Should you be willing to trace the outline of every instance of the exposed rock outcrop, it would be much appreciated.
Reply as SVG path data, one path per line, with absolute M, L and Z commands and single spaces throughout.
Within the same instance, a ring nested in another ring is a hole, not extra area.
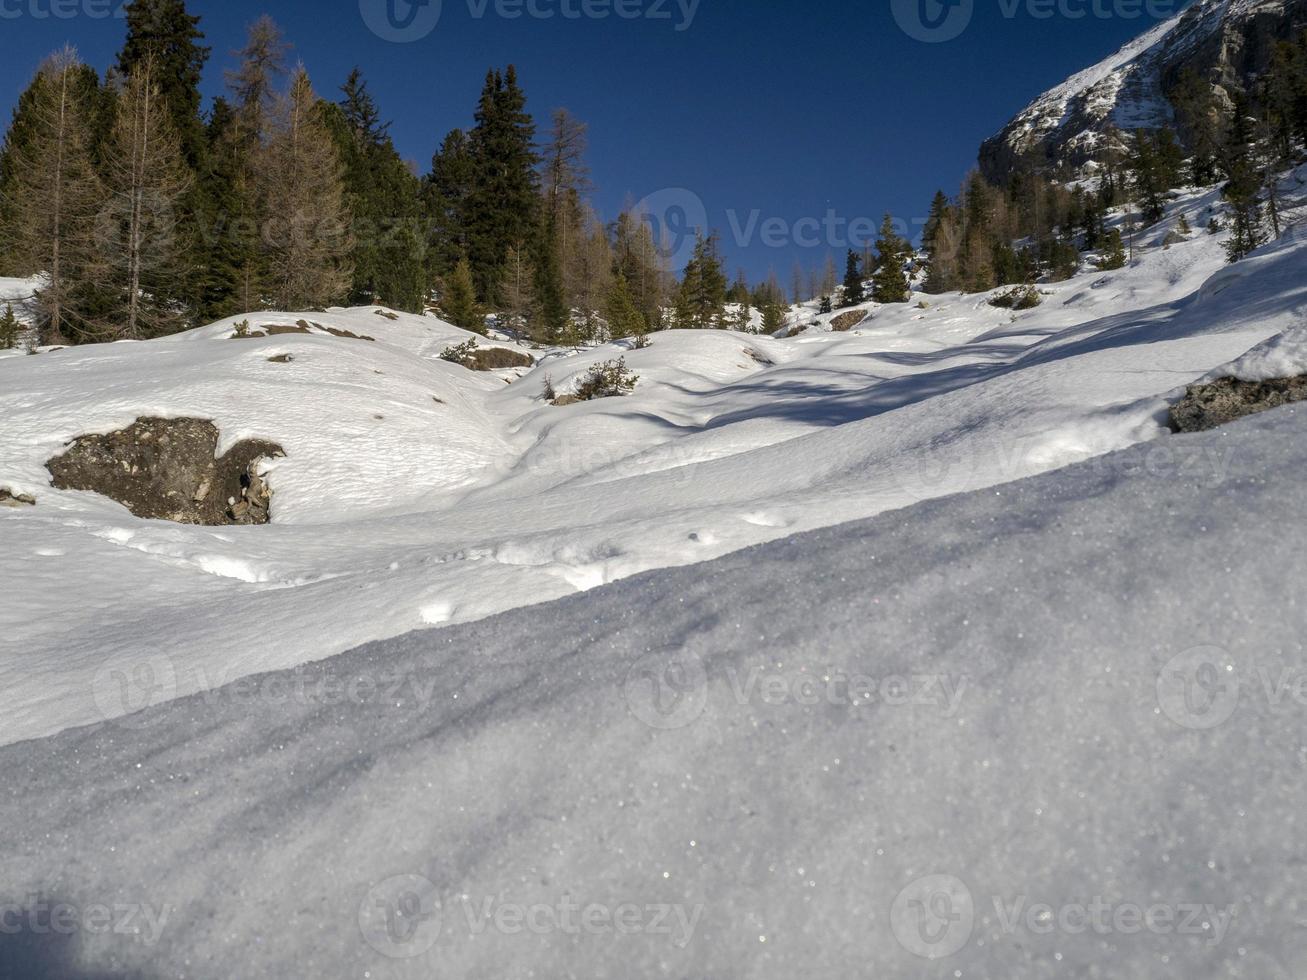
M 21 493 L 15 493 L 10 489 L 6 487 L 0 487 L 0 506 L 7 507 L 34 506 L 36 502 L 35 498 L 30 495 Z
M 1225 377 L 1209 383 L 1190 386 L 1184 398 L 1171 408 L 1169 422 L 1171 430 L 1178 433 L 1204 431 L 1246 416 L 1307 399 L 1307 374 L 1297 377 L 1254 382 Z
M 190 418 L 172 419 L 142 417 L 125 429 L 102 435 L 84 435 L 74 440 L 65 452 L 46 463 L 57 489 L 85 490 L 103 494 L 123 504 L 137 517 L 203 525 L 249 525 L 269 523 L 271 491 L 258 473 L 261 460 L 285 455 L 280 446 L 263 440 L 242 440 L 220 458 L 215 458 L 220 433 L 210 420 Z

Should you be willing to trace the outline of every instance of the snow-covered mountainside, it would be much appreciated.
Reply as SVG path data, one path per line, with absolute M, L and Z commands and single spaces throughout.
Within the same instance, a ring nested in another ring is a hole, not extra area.
M 0 508 L 0 571 L 8 600 L 0 605 L 0 738 L 8 742 L 102 721 L 169 697 L 213 690 L 247 675 L 289 668 L 426 626 L 458 623 L 584 591 L 650 569 L 705 561 L 757 543 L 909 506 L 924 499 L 991 486 L 1149 440 L 1168 445 L 1160 418 L 1173 392 L 1300 321 L 1307 301 L 1307 241 L 1293 232 L 1237 266 L 1225 266 L 1220 237 L 1197 231 L 1168 248 L 1160 244 L 1184 215 L 1197 230 L 1218 196 L 1193 191 L 1140 240 L 1135 264 L 1042 287 L 1043 305 L 1018 315 L 989 306 L 984 295 L 914 296 L 912 304 L 864 307 L 868 319 L 848 332 L 832 332 L 828 316 L 787 340 L 723 331 L 660 332 L 644 350 L 623 341 L 594 349 L 537 351 L 535 367 L 476 373 L 437 356 L 469 335 L 437 320 L 363 310 L 254 315 L 248 330 L 308 317 L 323 329 L 240 339 L 232 320 L 166 339 L 76 348 L 0 359 L 0 488 L 37 498 L 35 507 Z M 78 435 L 115 431 L 143 416 L 212 418 L 224 447 L 244 438 L 269 440 L 286 451 L 267 465 L 273 523 L 257 527 L 198 527 L 137 519 L 105 496 L 52 488 L 44 463 Z M 544 379 L 566 394 L 589 366 L 621 356 L 641 378 L 632 395 L 558 407 L 543 400 Z M 1285 202 L 1302 198 L 1306 171 L 1285 181 Z M 1194 459 L 1221 478 L 1231 461 Z M 143 691 L 122 680 L 152 676 Z
M 982 172 L 998 183 L 1019 160 L 1078 165 L 1094 157 L 1109 129 L 1156 128 L 1173 124 L 1173 114 L 1167 95 L 1184 70 L 1191 69 L 1229 94 L 1244 87 L 1267 66 L 1274 39 L 1287 39 L 1307 27 L 1307 0 L 1196 0 L 1182 12 L 1152 28 L 1103 61 L 1079 73 L 1035 99 L 998 134 L 984 143 L 979 154 Z

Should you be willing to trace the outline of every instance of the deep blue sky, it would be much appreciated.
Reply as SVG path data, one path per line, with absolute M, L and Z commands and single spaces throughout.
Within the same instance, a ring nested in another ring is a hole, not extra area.
M 842 219 L 878 219 L 887 210 L 909 222 L 922 216 L 936 187 L 955 192 L 979 145 L 1038 93 L 1106 55 L 1156 22 L 1148 17 L 1100 17 L 1091 12 L 1081 19 L 1039 18 L 1014 0 L 976 0 L 968 29 L 947 43 L 921 43 L 900 30 L 888 0 L 837 2 L 833 0 L 702 0 L 688 30 L 674 29 L 684 19 L 674 0 L 666 8 L 672 19 L 503 19 L 492 4 L 480 19 L 469 13 L 469 0 L 444 0 L 439 24 L 424 39 L 403 45 L 381 39 L 365 26 L 358 0 L 269 4 L 266 0 L 189 0 L 214 51 L 204 89 L 213 96 L 249 21 L 265 10 L 277 18 L 322 94 L 333 94 L 353 65 L 362 67 L 402 153 L 426 170 L 433 151 L 449 128 L 467 126 L 487 67 L 515 62 L 536 118 L 561 105 L 590 124 L 590 158 L 599 209 L 610 219 L 623 204 L 663 188 L 686 187 L 703 199 L 710 224 L 721 232 L 729 267 L 743 266 L 756 279 L 773 265 L 785 284 L 796 258 L 811 266 L 824 260 L 828 248 L 737 241 L 726 213 L 733 208 L 742 227 L 755 208 L 763 218 L 820 219 L 832 208 Z M 6 121 L 14 101 L 43 55 L 68 40 L 98 69 L 110 64 L 122 40 L 123 21 L 79 15 L 69 19 L 36 17 L 52 0 L 0 0 L 0 77 L 0 108 Z M 535 0 L 553 12 L 582 0 Z M 89 8 L 122 0 L 53 0 Z M 626 0 L 645 12 L 662 0 Z

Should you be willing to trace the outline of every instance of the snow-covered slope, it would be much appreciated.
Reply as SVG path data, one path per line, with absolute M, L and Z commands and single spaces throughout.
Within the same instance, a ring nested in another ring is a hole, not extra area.
M 1186 68 L 1221 86 L 1228 95 L 1266 68 L 1273 38 L 1288 38 L 1307 26 L 1307 3 L 1302 0 L 1195 0 L 1180 13 L 1152 27 L 1112 55 L 1038 97 L 980 149 L 981 168 L 991 179 L 1000 180 L 1011 166 L 1023 159 L 1077 165 L 1094 158 L 1110 128 L 1125 130 L 1173 125 L 1173 113 L 1166 94 Z
M 1199 228 L 1215 197 L 1191 193 L 1144 240 L 1135 266 L 1043 287 L 1043 306 L 1014 316 L 974 296 L 947 295 L 879 309 L 850 333 L 832 333 L 824 323 L 785 340 L 712 330 L 661 333 L 642 351 L 625 342 L 587 351 L 543 351 L 534 369 L 478 375 L 438 359 L 438 353 L 467 335 L 432 318 L 379 316 L 373 309 L 307 315 L 324 326 L 377 338 L 372 342 L 315 332 L 233 340 L 231 321 L 167 340 L 62 350 L 0 361 L 0 486 L 37 497 L 35 508 L 0 509 L 0 571 L 9 601 L 0 604 L 0 738 L 13 741 L 117 716 L 149 702 L 214 688 L 251 673 L 292 667 L 426 625 L 462 622 L 599 586 L 649 569 L 705 561 L 760 542 L 1026 476 L 1162 435 L 1163 396 L 1301 321 L 1307 300 L 1307 243 L 1294 233 L 1235 267 L 1225 267 L 1219 238 L 1200 232 L 1165 250 L 1158 243 L 1183 213 Z M 43 462 L 76 434 L 114 430 L 141 414 L 213 417 L 226 443 L 250 435 L 280 443 L 288 454 L 271 465 L 273 524 L 264 527 L 206 528 L 138 520 L 104 497 L 50 489 Z M 620 356 L 641 376 L 631 396 L 554 408 L 541 398 L 546 376 L 563 392 L 589 364 Z M 152 671 L 156 681 L 144 694 L 118 681 Z
M 922 977 L 1296 980 L 1307 971 L 1299 821 L 1307 807 L 1301 732 L 1307 554 L 1293 530 L 1307 524 L 1307 418 L 1291 407 L 1210 433 L 1122 451 L 1050 474 L 764 545 L 695 568 L 663 570 L 530 610 L 375 644 L 318 665 L 171 702 L 111 725 L 0 749 L 0 899 L 17 931 L 0 934 L 0 975 L 28 977 L 124 977 Z M 1184 336 L 1119 324 L 1118 346 L 1143 342 L 1134 370 Z M 1228 460 L 1220 478 L 1189 461 Z M 36 931 L 56 908 L 66 929 Z

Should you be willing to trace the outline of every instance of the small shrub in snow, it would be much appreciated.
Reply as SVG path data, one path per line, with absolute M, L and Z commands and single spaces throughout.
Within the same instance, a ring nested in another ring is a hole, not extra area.
M 638 377 L 626 367 L 624 357 L 592 366 L 577 386 L 575 393 L 576 399 L 582 401 L 628 395 L 638 383 Z
M 543 389 L 542 393 L 545 400 L 551 402 L 555 401 L 557 397 L 557 393 L 554 387 L 550 375 L 545 375 L 543 382 Z
M 468 367 L 476 353 L 478 348 L 477 341 L 473 338 L 463 343 L 446 348 L 439 356 L 442 360 Z
M 1042 301 L 1038 290 L 1031 286 L 1018 286 L 992 297 L 989 301 L 989 305 L 1003 309 L 1022 310 L 1031 309 L 1040 305 Z
M 635 335 L 633 345 L 633 349 L 642 349 L 649 348 L 652 344 L 647 334 L 642 332 Z

